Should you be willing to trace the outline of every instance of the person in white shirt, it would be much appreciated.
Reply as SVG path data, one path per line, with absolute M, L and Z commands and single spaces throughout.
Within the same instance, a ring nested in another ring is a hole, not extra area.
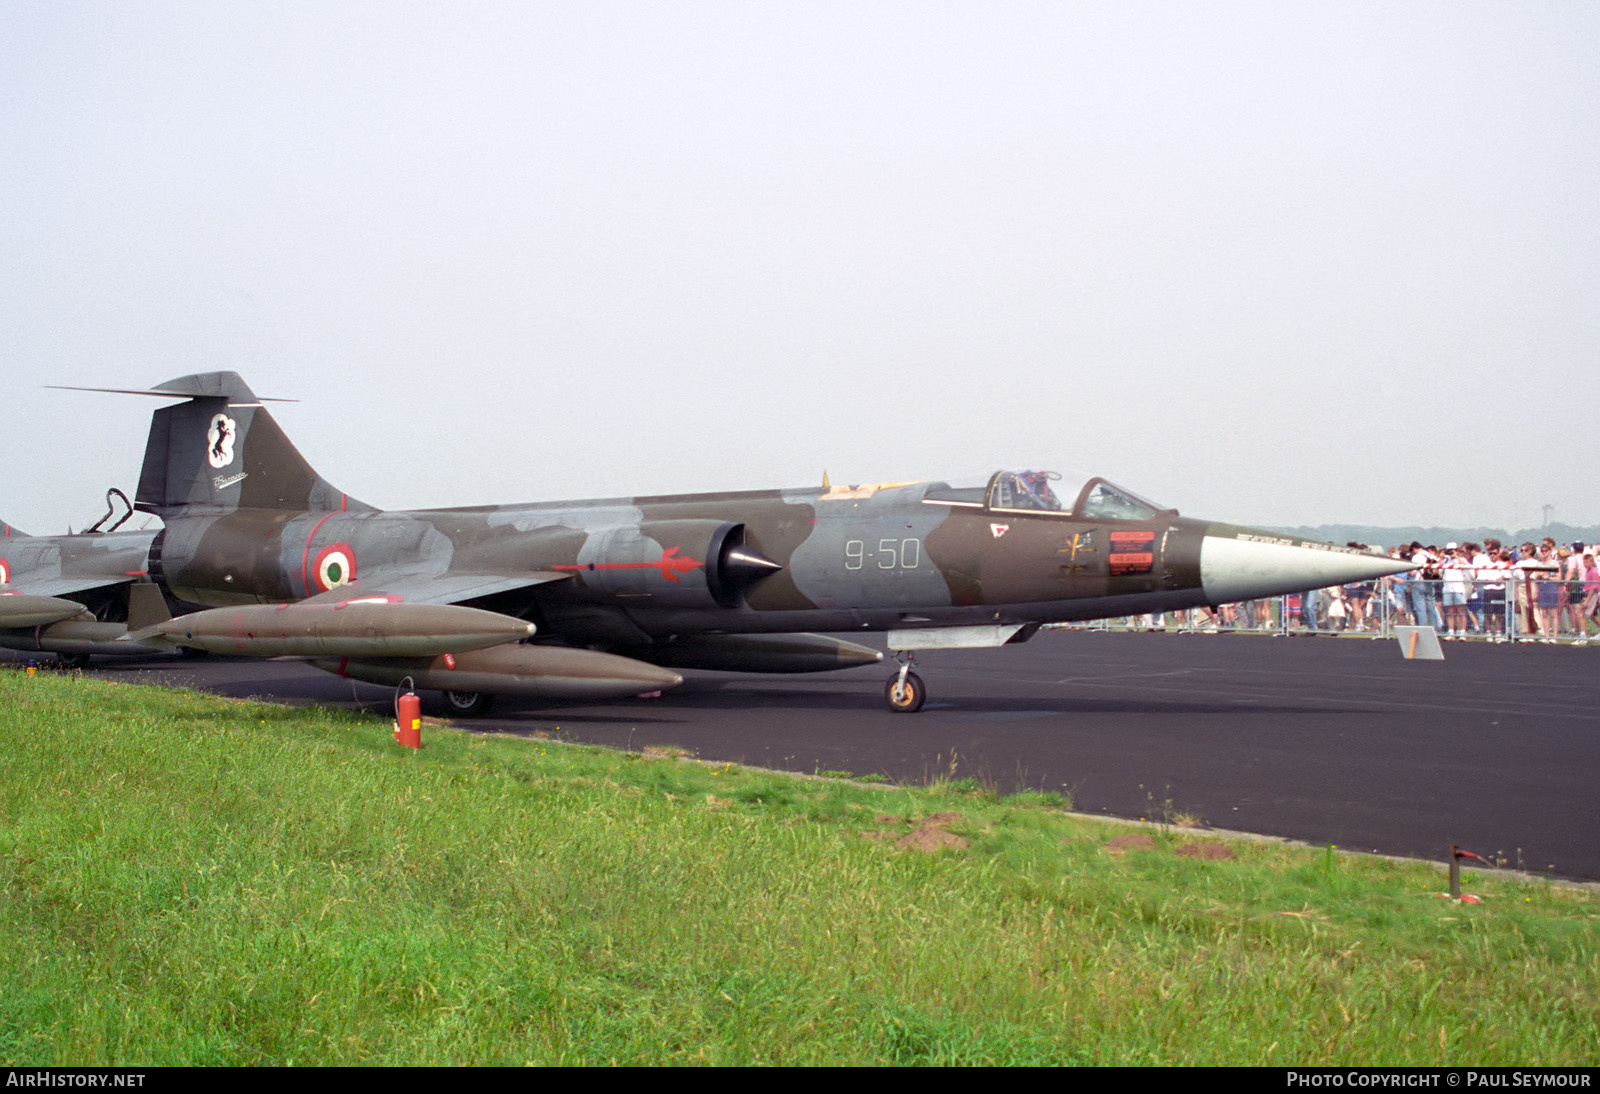
M 1502 572 L 1505 567 L 1499 557 L 1501 553 L 1499 541 L 1487 538 L 1482 549 L 1472 559 L 1477 588 L 1480 592 L 1482 601 L 1481 631 L 1493 641 L 1503 641 L 1505 634 L 1505 586 Z
M 1466 637 L 1468 632 L 1466 602 L 1469 582 L 1471 575 L 1470 563 L 1464 550 L 1453 542 L 1448 544 L 1440 564 L 1442 574 L 1441 597 L 1447 638 Z

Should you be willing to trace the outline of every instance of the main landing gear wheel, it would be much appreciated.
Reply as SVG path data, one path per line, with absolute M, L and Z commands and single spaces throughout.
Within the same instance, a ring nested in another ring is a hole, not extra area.
M 487 713 L 493 702 L 493 695 L 488 693 L 453 691 L 446 690 L 442 694 L 449 714 L 460 717 L 475 717 Z
M 916 673 L 907 671 L 902 678 L 898 673 L 887 682 L 885 690 L 885 700 L 890 711 L 900 713 L 914 713 L 921 709 L 926 695 L 923 681 Z
M 81 670 L 87 668 L 90 663 L 90 655 L 81 653 L 58 653 L 57 658 L 63 668 L 71 670 Z

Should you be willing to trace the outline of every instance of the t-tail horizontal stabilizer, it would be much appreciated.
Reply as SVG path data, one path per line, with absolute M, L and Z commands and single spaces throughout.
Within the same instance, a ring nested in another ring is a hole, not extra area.
M 154 412 L 134 507 L 166 518 L 190 510 L 220 512 L 243 508 L 320 512 L 371 511 L 371 506 L 343 494 L 314 471 L 262 404 L 269 401 L 257 396 L 235 371 L 188 375 L 147 389 L 71 388 L 186 399 L 183 403 Z

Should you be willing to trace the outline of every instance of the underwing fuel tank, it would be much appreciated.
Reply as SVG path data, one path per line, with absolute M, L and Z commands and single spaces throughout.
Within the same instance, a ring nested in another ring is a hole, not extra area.
M 710 635 L 681 637 L 651 650 L 649 656 L 655 663 L 680 668 L 726 671 L 792 673 L 828 671 L 879 663 L 883 656 L 880 651 L 844 640 L 816 634 L 796 633 L 767 635 Z
M 149 654 L 155 651 L 127 640 L 128 630 L 126 624 L 70 619 L 13 634 L 0 634 L 0 646 L 26 651 L 38 651 L 72 655 L 104 654 L 109 655 Z
M 447 605 L 349 601 L 336 604 L 291 604 L 217 608 L 186 615 L 155 626 L 138 635 L 140 641 L 192 647 L 218 653 L 248 656 L 423 657 L 462 652 L 519 640 L 533 635 L 535 626 L 509 616 L 467 607 Z
M 409 678 L 416 687 L 463 693 L 472 692 L 563 700 L 624 698 L 674 687 L 683 682 L 680 675 L 638 660 L 585 649 L 518 644 L 434 657 L 367 659 L 315 659 L 309 663 L 322 670 L 371 683 L 394 686 Z
M 86 617 L 90 615 L 82 604 L 61 598 L 13 593 L 0 594 L 0 629 L 18 629 L 45 626 L 82 615 Z

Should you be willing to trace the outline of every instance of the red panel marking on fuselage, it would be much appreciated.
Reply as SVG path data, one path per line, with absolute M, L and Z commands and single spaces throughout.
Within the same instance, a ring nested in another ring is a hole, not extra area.
M 680 579 L 677 574 L 687 572 L 704 564 L 687 556 L 675 557 L 682 546 L 674 546 L 663 551 L 660 559 L 654 561 L 629 563 L 600 563 L 557 565 L 550 568 L 557 571 L 569 571 L 578 572 L 596 570 L 634 569 L 657 569 L 667 580 L 677 583 Z
M 1114 531 L 1110 533 L 1111 549 L 1108 559 L 1111 576 L 1126 576 L 1151 572 L 1153 568 L 1155 531 L 1147 529 Z
M 321 527 L 333 514 L 330 512 L 317 522 L 308 536 L 303 554 L 302 567 L 302 587 L 306 596 L 311 596 L 311 583 L 309 577 L 309 556 L 313 540 L 317 532 Z
M 1153 555 L 1149 553 L 1128 553 L 1109 555 L 1110 572 L 1111 576 L 1123 576 L 1150 572 L 1153 568 Z

